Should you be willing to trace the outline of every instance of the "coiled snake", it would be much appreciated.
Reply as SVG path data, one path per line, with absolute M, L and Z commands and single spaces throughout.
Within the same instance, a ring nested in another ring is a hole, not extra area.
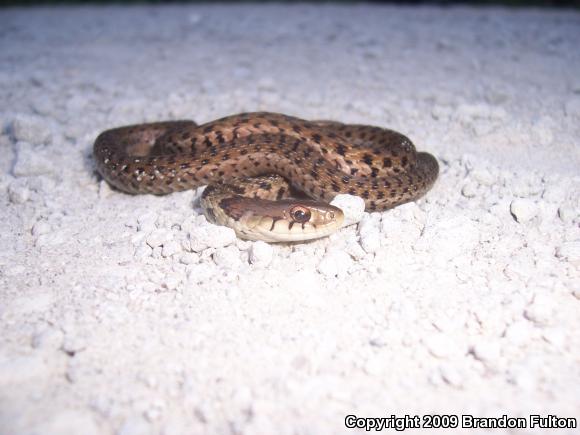
M 208 184 L 201 201 L 204 213 L 210 222 L 233 227 L 240 238 L 274 242 L 312 239 L 328 235 L 340 227 L 343 220 L 342 210 L 327 204 L 339 193 L 358 195 L 364 199 L 367 211 L 381 211 L 417 199 L 429 190 L 437 178 L 439 170 L 437 161 L 430 153 L 418 152 L 407 137 L 394 131 L 372 126 L 344 124 L 331 121 L 308 121 L 276 113 L 259 112 L 234 115 L 198 126 L 192 121 L 173 121 L 133 125 L 104 131 L 96 139 L 93 152 L 98 172 L 113 186 L 127 193 L 167 194 Z M 313 199 L 289 199 L 295 189 Z

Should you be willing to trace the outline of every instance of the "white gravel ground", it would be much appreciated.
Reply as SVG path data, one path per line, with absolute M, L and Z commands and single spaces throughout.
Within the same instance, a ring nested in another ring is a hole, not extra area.
M 0 433 L 9 434 L 75 435 L 80 434 L 333 434 L 354 432 L 343 425 L 346 414 L 374 417 L 437 414 L 525 417 L 534 414 L 580 418 L 580 13 L 566 11 L 358 6 L 220 6 L 0 9 L 0 221 Z M 239 241 L 229 229 L 210 226 L 200 214 L 197 191 L 163 196 L 130 196 L 112 190 L 93 172 L 92 142 L 100 130 L 128 123 L 185 118 L 202 122 L 238 112 L 256 110 L 277 111 L 312 119 L 332 119 L 388 126 L 409 135 L 419 148 L 435 153 L 441 164 L 441 178 L 426 198 L 385 213 L 365 214 L 360 221 L 325 240 L 289 246 Z M 508 433 L 545 433 L 547 429 L 529 428 Z

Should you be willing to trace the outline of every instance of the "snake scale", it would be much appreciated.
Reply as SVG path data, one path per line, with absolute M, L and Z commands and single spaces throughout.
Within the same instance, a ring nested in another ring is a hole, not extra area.
M 233 227 L 239 237 L 272 241 L 304 240 L 326 236 L 342 225 L 342 210 L 327 204 L 338 194 L 343 193 L 360 196 L 364 199 L 367 211 L 382 211 L 419 198 L 429 190 L 437 178 L 439 170 L 437 161 L 430 153 L 418 152 L 407 137 L 395 131 L 373 126 L 347 124 L 331 121 L 309 121 L 277 113 L 258 112 L 237 114 L 199 125 L 191 121 L 170 121 L 126 126 L 105 131 L 96 138 L 93 152 L 98 172 L 114 187 L 131 194 L 164 194 L 208 185 L 201 200 L 205 215 L 212 222 Z M 298 190 L 312 199 L 290 199 Z

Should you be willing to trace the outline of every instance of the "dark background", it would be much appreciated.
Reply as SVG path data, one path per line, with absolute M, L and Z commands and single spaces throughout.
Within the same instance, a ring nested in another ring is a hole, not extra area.
M 536 7 L 553 7 L 580 8 L 580 0 L 467 0 L 463 1 L 445 0 L 414 0 L 386 1 L 382 0 L 352 1 L 341 0 L 329 1 L 319 1 L 313 0 L 309 1 L 299 0 L 274 1 L 262 0 L 224 1 L 226 2 L 200 1 L 193 0 L 187 1 L 171 1 L 151 0 L 147 1 L 141 0 L 94 0 L 92 1 L 72 0 L 0 0 L 0 7 L 5 6 L 23 6 L 46 5 L 74 5 L 127 4 L 174 4 L 203 3 L 207 4 L 216 3 L 295 3 L 322 4 L 354 4 L 358 3 L 377 4 L 427 5 L 451 6 L 454 5 L 473 5 L 523 7 L 533 6 Z

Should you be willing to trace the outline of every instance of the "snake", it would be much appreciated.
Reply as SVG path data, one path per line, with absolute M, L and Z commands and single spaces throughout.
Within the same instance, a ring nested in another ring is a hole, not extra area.
M 396 131 L 376 126 L 321 120 L 311 121 L 279 113 L 263 112 L 248 112 L 225 117 L 199 125 L 190 120 L 151 122 L 114 128 L 101 132 L 94 142 L 93 153 L 97 171 L 114 188 L 130 194 L 164 194 L 207 186 L 199 201 L 208 222 L 231 227 L 241 239 L 271 242 L 288 242 L 314 239 L 330 235 L 343 225 L 344 211 L 328 203 L 338 194 L 348 194 L 362 197 L 367 212 L 383 211 L 420 198 L 432 187 L 438 177 L 439 167 L 435 156 L 425 152 L 418 152 L 408 137 Z

